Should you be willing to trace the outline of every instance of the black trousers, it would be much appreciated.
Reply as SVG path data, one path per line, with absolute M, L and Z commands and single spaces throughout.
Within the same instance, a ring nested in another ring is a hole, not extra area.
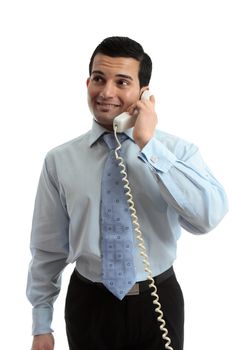
M 67 336 L 70 350 L 165 350 L 165 343 L 162 337 L 155 311 L 155 307 L 152 303 L 151 289 L 134 296 L 127 296 L 121 301 L 119 300 L 106 289 L 83 281 L 74 272 L 71 277 L 66 299 L 65 316 Z M 173 350 L 183 350 L 184 326 L 184 304 L 183 295 L 180 287 L 174 274 L 157 286 L 161 305 Z

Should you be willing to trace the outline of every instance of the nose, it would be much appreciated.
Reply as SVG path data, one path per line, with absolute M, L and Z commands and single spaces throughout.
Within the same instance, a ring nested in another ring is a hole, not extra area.
M 114 97 L 116 92 L 114 84 L 111 82 L 107 82 L 102 88 L 102 89 L 100 93 L 100 95 L 101 97 L 107 99 L 105 98 L 110 98 Z

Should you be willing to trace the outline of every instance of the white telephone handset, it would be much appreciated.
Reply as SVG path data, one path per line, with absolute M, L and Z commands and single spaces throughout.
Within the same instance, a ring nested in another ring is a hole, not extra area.
M 139 250 L 142 257 L 142 261 L 145 267 L 144 269 L 147 273 L 147 278 L 150 282 L 148 286 L 154 290 L 150 293 L 154 298 L 153 303 L 156 307 L 155 306 L 155 311 L 157 314 L 157 319 L 160 325 L 160 329 L 162 334 L 162 337 L 165 342 L 165 349 L 169 350 L 173 350 L 173 347 L 171 345 L 171 340 L 168 334 L 168 331 L 166 327 L 166 323 L 163 316 L 163 312 L 160 303 L 156 285 L 155 285 L 146 248 L 138 219 L 136 209 L 134 203 L 133 197 L 128 178 L 125 165 L 124 160 L 118 153 L 121 148 L 121 144 L 118 138 L 117 134 L 126 130 L 134 126 L 137 116 L 137 114 L 134 116 L 129 115 L 127 112 L 123 112 L 114 119 L 113 123 L 114 135 L 118 144 L 115 150 L 115 156 L 119 166 L 121 168 L 122 180 L 124 184 L 126 198 L 128 203 L 131 214 L 132 222 L 134 226 L 134 229 L 138 243 Z M 152 94 L 147 90 L 142 93 L 141 99 L 149 99 Z
M 122 132 L 129 128 L 133 127 L 134 126 L 136 121 L 137 115 L 129 115 L 129 113 L 125 112 L 122 113 L 116 117 L 115 118 L 113 122 L 113 127 L 116 128 L 117 128 L 117 132 Z M 145 90 L 142 95 L 141 98 L 143 100 L 149 100 L 150 96 L 152 95 L 150 91 L 149 90 Z

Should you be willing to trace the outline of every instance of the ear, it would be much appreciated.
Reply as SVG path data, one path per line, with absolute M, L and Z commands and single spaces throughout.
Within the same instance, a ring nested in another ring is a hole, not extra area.
M 140 90 L 140 99 L 144 91 L 149 90 L 149 86 L 143 86 Z
M 90 82 L 90 78 L 88 78 L 86 82 L 86 83 L 87 88 Z

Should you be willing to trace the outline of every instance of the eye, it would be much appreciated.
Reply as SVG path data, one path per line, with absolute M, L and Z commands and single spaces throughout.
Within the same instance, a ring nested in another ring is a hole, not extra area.
M 117 84 L 123 87 L 127 86 L 131 83 L 129 81 L 124 79 L 121 79 L 117 81 Z
M 92 77 L 91 80 L 96 83 L 103 83 L 104 81 L 103 77 L 99 75 L 96 75 Z

